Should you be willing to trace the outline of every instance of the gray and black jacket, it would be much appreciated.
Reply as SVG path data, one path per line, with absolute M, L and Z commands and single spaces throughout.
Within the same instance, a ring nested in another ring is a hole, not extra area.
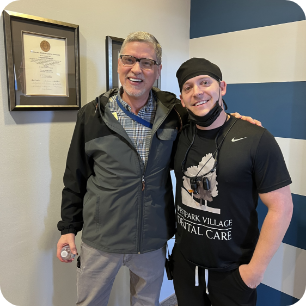
M 76 125 L 69 150 L 64 178 L 64 184 L 61 213 L 62 220 L 57 225 L 62 234 L 75 233 L 83 229 L 82 236 L 83 241 L 94 248 L 108 252 L 119 253 L 143 253 L 159 249 L 175 234 L 175 216 L 173 196 L 169 167 L 171 158 L 173 143 L 186 118 L 179 101 L 174 94 L 154 90 L 157 100 L 157 111 L 153 126 L 150 150 L 147 163 L 145 167 L 138 153 L 123 127 L 106 107 L 110 96 L 117 94 L 117 90 L 111 90 L 81 108 L 78 113 Z

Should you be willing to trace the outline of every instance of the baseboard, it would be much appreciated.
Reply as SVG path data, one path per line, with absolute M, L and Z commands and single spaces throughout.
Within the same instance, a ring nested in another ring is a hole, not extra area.
M 177 306 L 178 304 L 177 299 L 175 294 L 174 294 L 170 296 L 164 300 L 160 303 L 160 306 Z

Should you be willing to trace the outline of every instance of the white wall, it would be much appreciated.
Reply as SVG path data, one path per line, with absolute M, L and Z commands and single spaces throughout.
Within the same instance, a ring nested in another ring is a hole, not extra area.
M 57 260 L 55 254 L 57 241 L 60 235 L 56 228 L 60 215 L 62 180 L 66 157 L 76 117 L 76 111 L 40 112 L 9 112 L 8 107 L 3 36 L 2 25 L 0 35 L 0 178 L 0 203 L 1 207 L 0 220 L 0 243 L 1 247 L 0 260 L 0 287 L 5 298 L 12 304 L 22 306 L 69 306 L 75 304 L 75 264 L 63 264 Z M 24 0 L 11 3 L 4 9 L 80 25 L 81 92 L 83 105 L 106 90 L 105 63 L 105 35 L 124 37 L 131 32 L 140 30 L 147 31 L 155 35 L 163 47 L 162 89 L 178 93 L 175 73 L 179 65 L 189 56 L 189 38 L 190 0 L 180 0 L 133 1 L 115 0 L 110 1 L 96 0 L 88 1 L 74 0 Z M 115 286 L 109 305 L 128 306 L 127 271 L 122 270 Z M 0 25 L 3 21 L 1 16 Z

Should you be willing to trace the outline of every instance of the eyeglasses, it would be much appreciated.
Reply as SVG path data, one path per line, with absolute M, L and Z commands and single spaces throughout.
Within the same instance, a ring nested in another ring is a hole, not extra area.
M 146 70 L 152 70 L 154 65 L 159 65 L 155 60 L 151 59 L 144 58 L 140 58 L 140 59 L 130 55 L 120 55 L 120 58 L 124 66 L 130 66 L 130 67 L 134 66 L 136 62 L 139 62 L 140 66 L 140 68 Z

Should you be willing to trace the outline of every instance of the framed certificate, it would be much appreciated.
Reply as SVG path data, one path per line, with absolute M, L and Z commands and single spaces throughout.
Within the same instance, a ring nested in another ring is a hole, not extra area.
M 79 42 L 79 27 L 76 25 L 9 11 L 3 11 L 5 47 L 6 54 L 8 89 L 8 96 L 9 108 L 12 111 L 29 110 L 71 110 L 80 108 L 80 99 Z
M 118 61 L 122 44 L 123 44 L 124 39 L 110 36 L 106 36 L 106 89 L 109 90 L 115 88 L 119 88 L 121 85 L 119 79 L 118 72 L 117 74 L 118 65 Z M 153 86 L 158 88 L 161 89 L 161 77 L 154 82 Z

